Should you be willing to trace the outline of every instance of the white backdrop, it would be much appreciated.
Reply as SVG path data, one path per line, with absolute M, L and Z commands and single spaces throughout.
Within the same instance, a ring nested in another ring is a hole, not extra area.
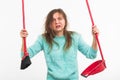
M 24 70 L 20 70 L 21 58 L 20 59 L 21 39 L 19 33 L 22 28 L 22 17 L 21 0 L 0 0 L 0 53 L 0 80 L 45 80 L 46 76 L 46 65 L 43 52 L 41 52 L 33 58 L 31 59 L 32 63 L 32 65 L 28 68 Z M 94 20 L 100 31 L 99 39 L 102 47 L 103 55 L 105 59 L 107 67 L 104 71 L 98 74 L 85 78 L 80 75 L 80 80 L 119 80 L 120 78 L 119 74 L 120 70 L 119 68 L 120 66 L 120 61 L 119 63 L 120 55 L 119 47 L 120 43 L 120 39 L 119 36 L 120 32 L 118 28 L 120 26 L 119 21 L 120 21 L 119 0 L 89 0 L 89 4 L 90 4 Z M 56 8 L 62 8 L 66 13 L 68 17 L 69 23 L 69 29 L 72 30 L 79 32 L 83 37 L 86 42 L 91 45 L 92 36 L 91 35 L 91 24 L 88 12 L 86 7 L 85 0 L 25 0 L 25 5 L 26 23 L 26 27 L 29 33 L 29 35 L 27 38 L 27 46 L 30 46 L 43 31 L 44 24 L 45 18 L 48 12 L 53 9 Z M 94 60 L 86 59 L 79 51 L 78 54 L 78 58 L 79 74 L 89 65 L 95 61 L 101 59 L 99 51 L 98 50 L 98 55 L 96 59 Z

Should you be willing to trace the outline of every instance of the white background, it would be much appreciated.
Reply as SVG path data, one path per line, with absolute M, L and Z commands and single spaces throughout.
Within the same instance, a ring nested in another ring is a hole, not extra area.
M 0 0 L 0 80 L 45 80 L 46 76 L 46 65 L 43 52 L 41 52 L 33 58 L 31 59 L 32 63 L 32 65 L 28 68 L 24 70 L 20 70 L 21 58 L 20 59 L 21 39 L 19 33 L 22 28 L 22 17 L 21 0 Z M 119 80 L 120 78 L 119 71 L 120 73 L 120 61 L 119 63 L 120 56 L 120 52 L 119 50 L 120 40 L 119 36 L 120 32 L 118 27 L 120 26 L 119 21 L 120 21 L 119 0 L 89 0 L 89 2 L 95 23 L 98 27 L 100 31 L 99 39 L 101 44 L 101 46 L 106 63 L 107 67 L 103 72 L 90 76 L 87 78 L 85 78 L 80 75 L 80 80 Z M 34 43 L 34 42 L 40 33 L 41 34 L 44 30 L 44 24 L 45 18 L 48 12 L 53 9 L 56 8 L 62 8 L 66 13 L 68 17 L 69 25 L 69 29 L 72 30 L 79 32 L 83 37 L 86 42 L 91 45 L 92 38 L 91 33 L 91 24 L 88 12 L 86 6 L 85 0 L 25 0 L 25 5 L 26 23 L 26 27 L 29 33 L 29 35 L 27 38 L 27 46 L 29 46 Z M 98 50 L 98 55 L 96 59 L 94 60 L 86 59 L 79 51 L 78 54 L 78 62 L 79 74 L 89 65 L 95 61 L 101 59 L 99 51 Z

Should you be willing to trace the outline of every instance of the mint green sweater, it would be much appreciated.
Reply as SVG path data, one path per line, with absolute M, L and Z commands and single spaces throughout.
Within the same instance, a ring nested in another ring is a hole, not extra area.
M 56 36 L 54 39 L 54 41 L 56 41 L 59 45 L 59 46 L 55 44 L 54 43 L 52 49 L 50 49 L 50 48 L 44 37 L 41 34 L 38 38 L 34 44 L 28 48 L 28 51 L 30 58 L 34 57 L 36 54 L 43 50 L 44 52 L 45 57 L 47 65 L 47 80 L 79 80 L 78 76 L 79 76 L 78 72 L 77 57 L 77 52 L 78 50 L 84 55 L 88 58 L 92 59 L 96 57 L 96 55 L 97 51 L 95 50 L 87 44 L 86 43 L 82 38 L 80 34 L 76 33 L 74 33 L 70 36 L 72 36 L 72 44 L 70 48 L 68 50 L 64 51 L 64 45 L 66 41 L 64 36 L 59 36 L 61 37 Z

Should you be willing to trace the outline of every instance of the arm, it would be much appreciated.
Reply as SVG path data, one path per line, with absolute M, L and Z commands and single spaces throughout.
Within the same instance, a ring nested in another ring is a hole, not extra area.
M 99 32 L 99 31 L 97 27 L 95 26 L 93 26 L 92 29 L 92 34 L 93 36 L 92 47 L 95 51 L 96 50 L 98 49 L 97 44 L 96 37 L 96 33 L 98 36 Z
M 28 52 L 30 57 L 31 58 L 37 54 L 37 53 L 43 49 L 43 40 L 42 36 L 43 35 L 39 36 L 37 40 L 35 41 L 33 45 L 32 45 L 28 48 L 27 49 Z M 28 32 L 27 31 L 23 29 L 22 31 L 21 29 L 20 35 L 22 39 L 22 42 L 21 53 L 22 51 L 21 55 L 22 57 L 24 50 L 24 43 L 23 38 L 28 36 Z
M 99 31 L 96 26 L 93 26 L 92 31 L 93 39 L 91 47 L 82 39 L 83 38 L 79 36 L 78 43 L 78 50 L 82 52 L 87 58 L 94 59 L 96 56 L 97 51 L 98 47 L 97 46 L 96 34 L 96 32 L 98 36 Z

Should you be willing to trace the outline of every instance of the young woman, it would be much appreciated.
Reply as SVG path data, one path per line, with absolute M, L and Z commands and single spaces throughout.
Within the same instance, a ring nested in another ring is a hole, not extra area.
M 35 43 L 32 45 L 27 49 L 29 54 L 30 58 L 34 57 L 36 54 L 43 50 L 44 52 L 45 57 L 47 65 L 47 80 L 79 80 L 78 66 L 77 63 L 77 50 L 78 50 L 88 58 L 92 59 L 96 57 L 97 49 L 97 43 L 95 38 L 95 34 L 98 34 L 99 32 L 98 28 L 95 25 L 93 29 L 92 27 L 92 32 L 93 38 L 92 45 L 90 46 L 87 44 L 85 42 L 82 38 L 80 34 L 77 33 L 72 31 L 68 31 L 67 28 L 68 24 L 67 17 L 65 13 L 62 9 L 54 9 L 48 13 L 45 23 L 45 32 L 39 36 Z M 20 35 L 23 39 L 23 37 L 27 37 L 28 33 L 26 30 L 21 30 Z M 23 50 L 24 46 L 22 46 L 22 53 L 23 55 Z

